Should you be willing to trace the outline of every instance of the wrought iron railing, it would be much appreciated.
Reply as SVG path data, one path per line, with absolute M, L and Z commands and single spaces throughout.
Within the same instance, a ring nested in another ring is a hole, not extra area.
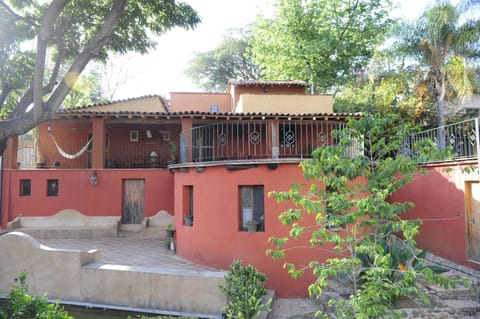
M 282 120 L 272 121 L 253 120 L 249 121 L 231 121 L 195 127 L 181 133 L 180 144 L 180 163 L 242 160 L 292 158 L 310 158 L 313 150 L 319 146 L 335 143 L 331 133 L 335 130 L 345 128 L 345 122 L 313 120 Z
M 435 144 L 438 149 L 447 149 L 448 160 L 460 160 L 477 159 L 479 152 L 479 124 L 480 118 L 476 118 L 436 128 L 423 131 L 415 134 L 408 139 L 404 141 L 403 152 L 408 154 L 412 157 L 419 156 L 416 152 L 416 146 L 420 144 L 423 141 L 429 139 Z M 426 161 L 436 161 L 439 159 L 437 158 Z

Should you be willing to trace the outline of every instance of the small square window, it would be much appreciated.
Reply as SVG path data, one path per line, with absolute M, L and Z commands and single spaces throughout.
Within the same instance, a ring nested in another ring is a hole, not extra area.
M 242 231 L 256 232 L 265 230 L 264 211 L 264 186 L 242 186 L 239 188 L 240 194 L 240 218 L 241 222 L 240 229 Z
M 135 142 L 137 142 L 139 139 L 139 132 L 137 130 L 134 130 L 130 131 L 130 141 Z
M 31 180 L 29 179 L 21 179 L 20 182 L 20 196 L 30 196 L 31 194 Z
M 47 196 L 58 196 L 58 192 L 59 184 L 57 179 L 50 179 L 48 180 L 47 181 Z

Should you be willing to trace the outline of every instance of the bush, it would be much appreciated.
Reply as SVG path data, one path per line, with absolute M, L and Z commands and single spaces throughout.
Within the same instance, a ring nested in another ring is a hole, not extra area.
M 225 286 L 221 285 L 219 287 L 224 295 L 228 298 L 227 306 L 223 309 L 226 313 L 227 318 L 240 318 L 249 319 L 256 318 L 260 315 L 262 311 L 268 311 L 271 303 L 271 299 L 264 303 L 262 298 L 268 294 L 264 284 L 267 278 L 265 274 L 258 271 L 254 266 L 250 265 L 243 267 L 241 261 L 235 260 L 231 266 L 229 271 L 225 277 L 226 284 Z
M 22 272 L 18 279 L 20 285 L 13 285 L 6 299 L 6 305 L 4 310 L 0 309 L 0 319 L 27 319 L 31 318 L 48 319 L 73 319 L 58 302 L 52 303 L 48 302 L 46 296 L 39 297 L 32 296 L 28 294 L 28 287 L 25 282 L 26 277 L 26 273 Z

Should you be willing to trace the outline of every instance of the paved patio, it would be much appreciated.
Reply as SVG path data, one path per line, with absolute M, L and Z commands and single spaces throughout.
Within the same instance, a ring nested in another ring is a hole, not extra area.
M 183 273 L 192 272 L 205 272 L 209 271 L 216 272 L 224 271 L 193 263 L 180 257 L 173 252 L 165 247 L 165 240 L 159 239 L 114 238 L 99 238 L 97 239 L 37 239 L 40 243 L 53 248 L 90 250 L 93 249 L 98 249 L 101 254 L 100 262 L 104 264 L 141 267 L 156 269 L 162 269 L 162 271 Z

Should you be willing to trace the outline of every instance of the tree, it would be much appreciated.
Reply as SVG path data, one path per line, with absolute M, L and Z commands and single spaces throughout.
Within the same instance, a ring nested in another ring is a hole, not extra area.
M 50 2 L 40 1 L 0 1 L 0 90 L 0 101 L 2 118 L 0 122 L 0 155 L 4 151 L 7 138 L 27 132 L 41 122 L 51 117 L 61 105 L 87 64 L 92 60 L 105 61 L 108 52 L 125 53 L 129 51 L 145 53 L 156 45 L 151 36 L 161 34 L 174 27 L 193 28 L 200 21 L 197 14 L 192 7 L 184 3 L 177 3 L 173 0 L 99 1 L 77 0 L 78 1 L 54 0 Z M 63 67 L 69 70 L 64 74 L 60 74 Z M 33 43 L 37 39 L 33 49 L 27 49 Z
M 79 77 L 69 93 L 64 100 L 63 105 L 64 108 L 70 108 L 72 107 L 90 105 L 109 101 L 103 94 L 101 85 L 100 80 L 100 76 L 96 70 L 87 68 Z
M 377 52 L 374 57 L 370 62 L 368 68 L 359 73 L 355 79 L 342 86 L 334 97 L 334 112 L 357 112 L 378 113 L 382 115 L 386 115 L 393 113 L 399 115 L 402 120 L 412 124 L 424 127 L 432 123 L 435 114 L 432 101 L 428 93 L 428 89 L 427 84 L 418 68 L 414 66 L 407 66 L 403 64 L 398 64 L 393 68 L 389 66 L 396 57 L 385 55 L 384 52 Z
M 197 85 L 207 91 L 217 92 L 226 90 L 228 81 L 232 79 L 259 79 L 260 74 L 258 66 L 250 59 L 249 43 L 251 36 L 249 29 L 232 29 L 225 34 L 222 41 L 218 47 L 213 50 L 203 53 L 199 53 L 191 60 L 189 68 L 186 70 L 186 74 L 192 78 Z
M 436 108 L 436 126 L 441 127 L 446 123 L 448 106 L 455 98 L 463 98 L 472 94 L 473 86 L 473 74 L 470 62 L 472 58 L 478 58 L 480 51 L 479 45 L 480 35 L 480 19 L 476 16 L 468 14 L 470 6 L 456 7 L 452 5 L 447 1 L 437 1 L 435 5 L 425 11 L 418 21 L 414 23 L 407 23 L 400 29 L 400 37 L 394 48 L 402 56 L 411 58 L 420 65 L 424 78 L 428 84 L 429 93 Z M 445 146 L 444 134 L 440 134 L 440 148 Z
M 121 87 L 129 80 L 134 76 L 129 68 L 128 62 L 132 57 L 128 55 L 127 56 L 123 55 L 114 54 L 109 56 L 108 61 L 99 65 L 101 81 L 100 85 L 102 90 L 103 95 L 110 101 L 114 100 L 116 95 Z
M 422 279 L 447 287 L 457 285 L 458 281 L 449 281 L 440 274 L 444 270 L 424 263 L 426 251 L 417 250 L 414 238 L 418 233 L 421 221 L 403 219 L 402 214 L 414 206 L 409 202 L 393 202 L 391 197 L 396 191 L 410 182 L 419 171 L 418 164 L 428 157 L 439 155 L 431 141 L 426 140 L 415 145 L 418 157 L 411 159 L 404 143 L 413 130 L 411 125 L 402 123 L 396 115 L 382 117 L 378 115 L 372 116 L 367 114 L 358 120 L 350 120 L 345 130 L 333 132 L 338 144 L 319 147 L 314 151 L 312 160 L 301 163 L 305 178 L 311 182 L 310 186 L 293 185 L 289 191 L 272 193 L 278 201 L 293 201 L 293 208 L 281 213 L 279 219 L 290 228 L 290 236 L 270 239 L 276 247 L 266 252 L 276 258 L 283 258 L 290 247 L 285 248 L 285 244 L 291 239 L 308 236 L 312 249 L 330 249 L 334 257 L 323 260 L 312 260 L 308 265 L 318 279 L 308 287 L 311 296 L 319 296 L 332 277 L 345 279 L 344 285 L 348 285 L 350 295 L 345 299 L 339 298 L 330 300 L 329 304 L 336 309 L 336 318 L 381 318 L 392 313 L 393 306 L 402 297 L 417 297 L 426 304 L 429 300 L 418 282 Z M 285 266 L 293 277 L 301 276 L 306 270 L 288 262 Z M 314 214 L 315 225 L 303 223 L 303 214 Z M 351 152 L 359 145 L 363 145 L 363 152 Z
M 365 66 L 371 57 L 377 44 L 382 41 L 386 30 L 391 21 L 388 17 L 388 11 L 391 1 L 371 0 L 342 1 L 338 0 L 279 0 L 276 7 L 277 10 L 273 17 L 260 19 L 253 27 L 252 52 L 252 60 L 261 67 L 262 76 L 266 79 L 294 79 L 303 80 L 310 84 L 312 93 L 318 92 L 334 91 L 337 86 L 346 82 Z

